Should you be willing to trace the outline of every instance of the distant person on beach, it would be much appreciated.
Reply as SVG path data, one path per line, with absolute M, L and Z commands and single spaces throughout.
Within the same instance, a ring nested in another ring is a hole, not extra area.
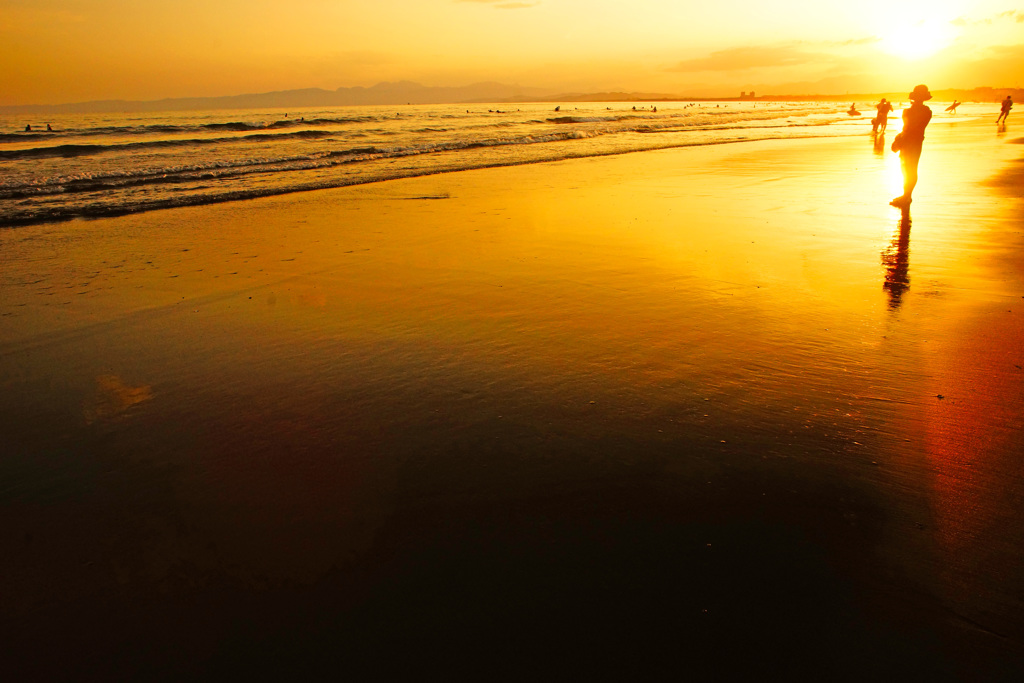
M 945 111 L 955 114 L 957 108 L 962 103 L 954 99 L 954 101 L 951 105 L 947 107 Z
M 1001 111 L 998 117 L 996 122 L 999 123 L 1000 121 L 1005 122 L 1012 107 L 1013 103 L 1010 95 L 1007 96 L 1001 105 Z
M 926 86 L 922 84 L 915 87 L 909 96 L 912 105 L 903 111 L 903 129 L 893 142 L 892 150 L 899 151 L 904 178 L 904 195 L 892 199 L 890 205 L 906 210 L 912 202 L 912 193 L 917 183 L 918 175 L 918 166 L 923 144 L 925 130 L 932 116 L 932 110 L 923 103 L 933 97 Z
M 880 131 L 884 133 L 887 126 L 888 115 L 893 109 L 892 105 L 884 97 L 876 106 L 877 115 L 873 121 L 873 132 Z

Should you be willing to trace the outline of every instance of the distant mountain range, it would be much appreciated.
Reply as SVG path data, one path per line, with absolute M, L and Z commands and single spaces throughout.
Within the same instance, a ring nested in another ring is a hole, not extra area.
M 490 82 L 485 82 L 459 87 L 431 87 L 408 81 L 380 83 L 371 87 L 343 87 L 333 91 L 315 88 L 215 97 L 173 98 L 148 101 L 108 100 L 52 105 L 20 105 L 0 107 L 0 113 L 11 115 L 117 112 L 129 113 L 167 111 L 186 111 L 221 109 L 278 109 L 364 105 L 434 104 L 475 102 L 528 101 L 551 95 L 552 91 Z
M 797 101 L 808 100 L 831 101 L 868 101 L 884 97 L 898 102 L 906 99 L 905 94 L 884 92 L 835 95 L 760 95 L 746 94 L 730 98 L 701 98 L 678 94 L 622 92 L 578 93 L 555 94 L 549 90 L 488 82 L 459 87 L 431 87 L 408 81 L 380 83 L 371 87 L 343 87 L 333 91 L 315 88 L 215 97 L 175 98 L 147 101 L 109 100 L 53 105 L 28 105 L 0 106 L 0 115 L 36 114 L 109 113 L 127 113 L 229 109 L 297 109 L 307 107 L 329 107 L 363 105 L 380 106 L 410 104 L 563 102 L 648 102 L 718 100 Z M 1024 90 L 983 87 L 969 90 L 949 89 L 932 91 L 937 101 L 953 100 L 987 102 L 999 101 L 1009 94 L 1019 101 L 1024 100 Z

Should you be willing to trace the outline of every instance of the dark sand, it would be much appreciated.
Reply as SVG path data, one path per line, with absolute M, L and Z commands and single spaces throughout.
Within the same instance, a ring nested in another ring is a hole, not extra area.
M 1020 147 L 981 122 L 930 127 L 909 231 L 887 202 L 900 191 L 896 156 L 874 153 L 869 138 L 773 141 L 470 172 L 241 203 L 0 231 L 0 577 L 0 650 L 5 678 L 142 679 L 434 676 L 444 672 L 477 679 L 669 676 L 686 680 L 1019 680 L 1024 670 L 1024 433 L 1024 232 L 1020 199 Z

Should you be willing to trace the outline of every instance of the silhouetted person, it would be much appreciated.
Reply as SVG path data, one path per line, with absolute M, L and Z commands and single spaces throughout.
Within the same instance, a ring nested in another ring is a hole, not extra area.
M 53 130 L 51 126 L 51 124 L 47 123 L 46 128 L 47 131 L 52 132 Z
M 904 179 L 904 194 L 893 199 L 890 203 L 894 207 L 908 208 L 912 200 L 912 193 L 917 183 L 918 175 L 918 166 L 923 144 L 925 130 L 932 116 L 932 110 L 922 103 L 933 98 L 926 85 L 917 85 L 910 94 L 911 106 L 903 111 L 903 130 L 893 142 L 893 151 L 899 151 Z
M 961 104 L 963 104 L 959 102 L 954 99 L 954 102 L 948 107 L 947 107 L 945 111 L 955 114 L 956 112 L 957 107 Z
M 855 102 L 850 104 L 852 105 L 851 106 L 847 113 L 852 116 L 853 115 L 858 115 L 860 112 L 856 109 L 856 105 Z
M 880 130 L 884 132 L 887 126 L 888 115 L 893 109 L 892 105 L 883 97 L 880 102 L 876 105 L 877 114 L 873 122 L 873 132 Z
M 29 124 L 24 128 L 25 132 L 31 132 L 32 130 L 31 125 Z
M 1013 103 L 1010 95 L 1007 96 L 1001 105 L 1001 111 L 997 119 L 997 124 L 1001 121 L 1005 123 Z

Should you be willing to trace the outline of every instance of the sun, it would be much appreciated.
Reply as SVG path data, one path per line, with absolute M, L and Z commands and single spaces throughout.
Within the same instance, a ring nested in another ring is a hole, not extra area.
M 908 24 L 896 27 L 891 30 L 882 38 L 881 49 L 889 54 L 909 60 L 917 60 L 932 56 L 952 43 L 955 36 L 949 24 L 945 22 L 923 21 L 914 24 Z

